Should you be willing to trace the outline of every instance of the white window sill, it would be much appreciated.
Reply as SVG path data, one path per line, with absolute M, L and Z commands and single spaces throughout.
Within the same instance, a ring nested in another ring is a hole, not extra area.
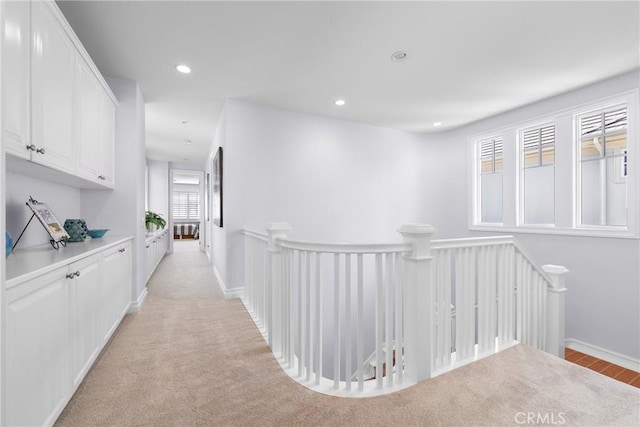
M 500 232 L 532 234 L 555 235 L 573 236 L 580 237 L 597 237 L 610 238 L 633 239 L 638 239 L 638 234 L 628 229 L 616 228 L 562 228 L 550 226 L 507 226 L 500 224 L 475 224 L 469 226 L 469 231 L 485 231 Z

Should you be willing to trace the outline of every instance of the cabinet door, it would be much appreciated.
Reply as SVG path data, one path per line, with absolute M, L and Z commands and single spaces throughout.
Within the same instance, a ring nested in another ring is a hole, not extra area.
M 5 425 L 51 425 L 66 403 L 70 388 L 68 377 L 68 302 L 65 267 L 38 277 L 8 290 L 6 296 L 8 302 L 6 308 L 6 327 L 5 394 Z
M 52 9 L 56 6 L 47 2 L 32 2 L 32 141 L 37 150 L 32 157 L 32 161 L 69 173 L 75 173 L 75 163 L 73 154 L 72 123 L 74 88 L 75 48 L 55 16 Z
M 2 73 L 2 104 L 3 124 L 2 135 L 6 152 L 26 159 L 30 159 L 29 140 L 29 88 L 30 36 L 30 3 L 17 1 L 1 1 L 0 5 L 3 24 L 1 37 Z
M 102 296 L 103 317 L 105 326 L 103 329 L 103 341 L 108 340 L 122 318 L 128 308 L 131 297 L 132 273 L 131 243 L 119 247 L 106 253 L 104 257 Z
M 147 241 L 146 243 L 145 256 L 146 277 L 147 281 L 149 280 L 151 273 L 153 269 L 153 245 L 152 241 Z
M 115 154 L 114 149 L 115 125 L 115 108 L 111 99 L 101 87 L 99 93 L 101 108 L 101 159 L 100 176 L 101 183 L 113 188 L 115 172 L 114 167 L 114 158 Z
M 102 337 L 101 290 L 100 255 L 95 255 L 70 265 L 69 274 L 70 327 L 71 369 L 73 384 L 74 388 L 78 386 L 98 355 L 103 343 Z
M 102 154 L 102 100 L 99 93 L 101 89 L 90 68 L 82 58 L 78 57 L 76 71 L 76 116 L 75 125 L 77 167 L 78 175 L 91 181 L 100 182 L 98 178 L 100 174 L 100 165 Z

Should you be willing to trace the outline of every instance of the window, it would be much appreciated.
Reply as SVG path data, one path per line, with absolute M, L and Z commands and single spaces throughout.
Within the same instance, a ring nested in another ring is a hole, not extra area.
M 640 90 L 634 89 L 608 98 L 599 99 L 583 105 L 570 107 L 516 123 L 504 124 L 499 128 L 489 129 L 468 139 L 469 157 L 469 226 L 471 230 L 574 235 L 625 238 L 638 238 L 638 206 L 640 190 L 637 168 L 638 158 L 638 127 Z
M 554 217 L 555 211 L 555 124 L 545 124 L 520 131 L 519 135 L 521 143 L 521 176 L 522 182 L 521 193 L 521 209 L 522 213 L 521 222 L 530 225 L 552 225 L 556 222 Z
M 200 200 L 199 193 L 195 192 L 175 191 L 173 193 L 173 219 L 193 221 L 198 221 L 200 217 Z
M 588 227 L 593 226 L 627 226 L 627 188 L 626 177 L 628 172 L 627 153 L 627 106 L 623 104 L 583 114 L 577 116 L 577 130 L 579 137 L 578 149 L 579 159 L 578 169 L 579 177 L 579 225 Z
M 480 155 L 480 163 L 479 167 L 480 175 L 479 181 L 480 189 L 480 210 L 480 222 L 485 223 L 502 223 L 502 208 L 503 202 L 502 198 L 503 186 L 502 178 L 503 162 L 503 137 L 494 137 L 478 141 L 477 144 Z

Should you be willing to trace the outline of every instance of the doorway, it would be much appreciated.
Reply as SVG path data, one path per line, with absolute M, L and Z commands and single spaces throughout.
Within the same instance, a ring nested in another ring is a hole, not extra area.
M 176 170 L 172 169 L 170 172 L 170 228 L 171 236 L 170 243 L 172 253 L 175 247 L 174 242 L 186 243 L 189 242 L 189 247 L 193 247 L 197 244 L 198 250 L 203 251 L 206 246 L 204 228 L 204 175 L 203 171 L 186 170 Z

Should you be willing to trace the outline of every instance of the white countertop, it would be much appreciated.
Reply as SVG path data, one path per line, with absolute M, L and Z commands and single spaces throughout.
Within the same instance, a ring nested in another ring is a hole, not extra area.
M 148 232 L 145 234 L 145 238 L 146 244 L 150 242 L 155 238 L 159 237 L 168 232 L 168 228 L 164 228 L 166 229 L 157 230 L 152 232 Z
M 49 244 L 35 246 L 22 249 L 16 249 L 6 260 L 6 287 L 9 288 L 30 279 L 94 254 L 132 239 L 132 236 L 108 236 L 98 239 L 87 238 L 84 242 L 69 242 L 66 247 L 60 247 L 57 251 Z

